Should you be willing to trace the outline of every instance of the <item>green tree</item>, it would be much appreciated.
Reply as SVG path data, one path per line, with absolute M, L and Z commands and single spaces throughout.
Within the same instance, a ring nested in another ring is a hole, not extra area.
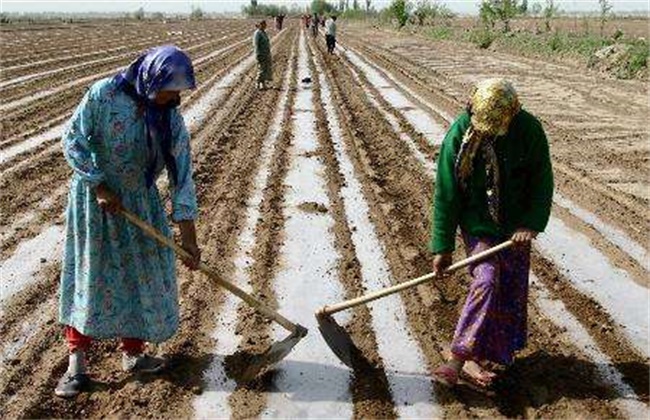
M 483 24 L 486 28 L 493 29 L 495 25 L 497 19 L 497 15 L 490 0 L 483 0 L 480 5 L 479 12 L 479 16 Z
M 145 17 L 145 12 L 142 6 L 139 9 L 134 12 L 133 17 L 137 20 L 143 20 Z
M 599 0 L 600 10 L 600 34 L 602 38 L 604 34 L 605 25 L 610 14 L 613 6 L 609 0 Z
M 251 0 L 249 6 L 244 6 L 242 9 L 245 14 L 250 17 L 251 16 L 258 16 L 260 13 L 260 9 L 257 0 Z
M 322 15 L 330 13 L 334 13 L 336 11 L 336 7 L 331 4 L 325 0 L 312 0 L 311 5 L 311 13 L 317 13 L 318 15 Z
M 190 20 L 200 20 L 204 17 L 204 13 L 200 7 L 196 6 L 191 6 Z
M 409 4 L 404 0 L 393 0 L 390 5 L 390 9 L 392 17 L 396 19 L 398 23 L 400 29 L 405 26 L 409 18 Z
M 503 32 L 510 32 L 510 21 L 520 13 L 520 9 L 519 7 L 518 0 L 488 0 L 497 18 L 502 22 L 503 26 Z
M 353 0 L 353 9 L 354 11 L 358 11 L 359 9 L 359 5 L 358 0 Z
M 273 17 L 284 14 L 285 15 L 289 14 L 289 9 L 285 6 L 280 6 L 276 4 L 264 5 L 260 5 L 255 1 L 251 1 L 251 4 L 242 8 L 244 14 L 250 17 L 270 16 Z M 292 14 L 297 14 L 301 13 L 301 9 L 297 6 L 293 7 L 292 5 Z
M 543 14 L 545 22 L 545 27 L 547 32 L 551 32 L 551 22 L 557 14 L 560 8 L 556 5 L 554 0 L 546 0 L 545 6 L 543 10 Z
M 528 9 L 528 0 L 522 0 L 520 5 L 519 8 L 519 13 L 524 16 L 528 14 L 529 10 Z
M 414 17 L 417 24 L 421 26 L 425 24 L 428 18 L 435 18 L 435 13 L 434 8 L 429 0 L 418 0 L 412 13 L 413 17 Z
M 365 0 L 366 8 L 366 13 L 369 13 L 371 9 L 371 6 L 372 0 Z

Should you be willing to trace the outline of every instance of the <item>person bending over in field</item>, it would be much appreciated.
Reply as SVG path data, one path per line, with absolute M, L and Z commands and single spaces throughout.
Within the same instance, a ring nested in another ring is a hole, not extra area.
M 553 179 L 548 143 L 541 123 L 532 115 L 521 108 L 517 94 L 510 82 L 502 79 L 490 79 L 479 82 L 473 89 L 467 109 L 452 125 L 443 142 L 439 156 L 435 189 L 432 232 L 430 247 L 435 256 L 433 270 L 441 274 L 452 262 L 456 231 L 459 225 L 468 255 L 476 254 L 510 238 L 516 245 L 481 263 L 469 267 L 473 279 L 452 341 L 450 360 L 435 370 L 434 379 L 448 386 L 453 386 L 461 374 L 481 386 L 489 386 L 496 375 L 486 367 L 490 363 L 506 365 L 513 363 L 514 353 L 525 346 L 527 330 L 527 304 L 531 241 L 546 228 L 550 213 L 553 190 Z
M 193 270 L 199 265 L 200 253 L 196 243 L 194 219 L 197 215 L 197 204 L 192 176 L 189 136 L 178 108 L 180 91 L 196 87 L 192 64 L 186 53 L 173 46 L 162 46 L 149 51 L 116 76 L 98 81 L 87 92 L 71 119 L 63 135 L 64 156 L 73 170 L 66 216 L 66 240 L 61 278 L 59 315 L 70 352 L 68 368 L 56 387 L 55 395 L 71 398 L 87 388 L 86 352 L 93 338 L 100 339 L 121 338 L 122 370 L 129 372 L 159 372 L 164 366 L 164 360 L 144 354 L 145 342 L 160 343 L 170 338 L 177 330 L 179 318 L 174 252 L 158 244 L 117 213 L 123 208 L 132 212 L 167 235 L 172 236 L 155 181 L 165 167 L 168 172 L 172 209 L 172 218 L 180 227 L 183 246 L 194 258 L 183 262 Z
M 265 20 L 261 20 L 256 26 L 256 30 L 253 37 L 254 49 L 258 65 L 258 69 L 257 88 L 263 90 L 268 88 L 266 83 L 272 81 L 272 60 L 270 42 L 266 29 L 267 25 Z

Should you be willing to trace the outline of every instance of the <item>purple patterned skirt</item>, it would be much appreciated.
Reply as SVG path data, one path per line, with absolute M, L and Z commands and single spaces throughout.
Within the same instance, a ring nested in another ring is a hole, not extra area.
M 506 365 L 512 363 L 515 352 L 525 347 L 527 334 L 527 307 L 530 260 L 530 250 L 510 248 L 502 251 L 496 255 L 469 267 L 473 280 L 457 326 L 452 343 L 452 352 L 466 360 L 481 361 L 485 360 Z M 463 234 L 468 256 L 478 253 L 498 244 L 497 240 L 490 238 L 477 238 Z

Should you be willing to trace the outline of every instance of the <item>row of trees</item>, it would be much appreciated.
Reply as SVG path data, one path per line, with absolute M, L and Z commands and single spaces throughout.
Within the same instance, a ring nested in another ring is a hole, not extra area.
M 416 25 L 425 25 L 434 23 L 437 19 L 441 18 L 445 19 L 454 17 L 455 15 L 444 3 L 434 0 L 417 0 L 413 1 L 405 0 L 393 0 L 388 9 L 390 15 L 397 23 L 399 27 L 403 27 L 409 22 Z
M 544 15 L 545 21 L 546 29 L 550 30 L 550 20 L 557 15 L 559 9 L 554 0 L 545 0 L 545 7 L 540 3 L 536 3 L 529 9 L 528 0 L 483 0 L 480 5 L 479 12 L 480 19 L 487 28 L 494 29 L 498 21 L 502 22 L 504 32 L 510 32 L 510 21 L 519 16 L 531 15 L 536 16 Z
M 189 14 L 191 20 L 199 20 L 204 18 L 204 13 L 201 8 L 196 6 L 192 6 L 191 9 L 190 16 Z M 137 20 L 143 20 L 147 17 L 144 9 L 145 8 L 141 7 L 133 13 L 132 17 Z M 150 17 L 155 20 L 163 20 L 166 16 L 161 12 L 153 12 Z
M 530 4 L 528 0 L 479 0 L 479 15 L 482 22 L 487 29 L 494 30 L 499 22 L 504 32 L 510 32 L 512 20 L 518 17 L 531 16 L 544 19 L 546 31 L 551 31 L 551 21 L 559 14 L 559 7 L 556 0 L 540 0 Z M 250 16 L 276 16 L 282 14 L 299 14 L 307 12 L 323 15 L 339 13 L 345 17 L 376 16 L 378 12 L 374 9 L 372 0 L 338 0 L 331 2 L 324 0 L 312 0 L 309 7 L 303 8 L 294 5 L 290 10 L 285 6 L 279 6 L 275 4 L 261 4 L 256 0 L 251 0 L 249 5 L 243 8 L 244 13 Z M 382 15 L 396 21 L 400 28 L 410 22 L 416 25 L 424 25 L 433 23 L 437 19 L 455 16 L 445 4 L 437 0 L 392 0 L 388 8 L 382 11 Z M 600 7 L 600 24 L 601 36 L 604 31 L 604 27 L 611 14 L 613 0 L 598 0 Z
M 289 15 L 297 15 L 305 13 L 316 13 L 320 15 L 335 14 L 343 14 L 347 12 L 358 11 L 363 11 L 368 12 L 372 10 L 372 0 L 363 0 L 363 8 L 360 0 L 338 0 L 338 2 L 330 2 L 326 0 L 312 0 L 309 6 L 303 7 L 293 4 L 289 9 L 287 6 L 274 4 L 263 4 L 256 0 L 250 0 L 250 3 L 242 8 L 243 13 L 249 16 L 266 16 Z
M 296 10 L 290 10 L 285 5 L 280 6 L 276 4 L 261 4 L 256 0 L 251 0 L 249 5 L 244 6 L 242 9 L 243 13 L 250 17 L 255 16 L 275 16 L 300 13 L 300 11 Z
M 551 20 L 559 14 L 559 7 L 555 0 L 544 0 L 544 3 L 538 2 L 529 7 L 529 0 L 482 0 L 480 4 L 479 13 L 482 22 L 490 29 L 494 29 L 497 22 L 501 21 L 504 32 L 510 32 L 510 21 L 517 17 L 526 16 L 543 17 L 545 24 L 546 31 L 551 31 Z M 612 0 L 598 0 L 600 8 L 600 31 L 602 36 L 604 32 L 604 28 L 607 21 L 611 15 L 612 6 Z

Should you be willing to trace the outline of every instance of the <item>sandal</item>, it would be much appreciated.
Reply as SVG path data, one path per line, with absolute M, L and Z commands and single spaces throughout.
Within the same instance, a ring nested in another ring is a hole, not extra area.
M 462 378 L 468 380 L 481 387 L 485 387 L 486 388 L 492 385 L 492 383 L 496 377 L 496 374 L 487 370 L 482 367 L 479 363 L 475 362 L 468 361 L 464 365 L 461 371 Z
M 434 371 L 433 375 L 433 379 L 437 382 L 445 386 L 450 388 L 456 385 L 458 381 L 458 373 L 455 369 L 445 364 L 440 366 Z

